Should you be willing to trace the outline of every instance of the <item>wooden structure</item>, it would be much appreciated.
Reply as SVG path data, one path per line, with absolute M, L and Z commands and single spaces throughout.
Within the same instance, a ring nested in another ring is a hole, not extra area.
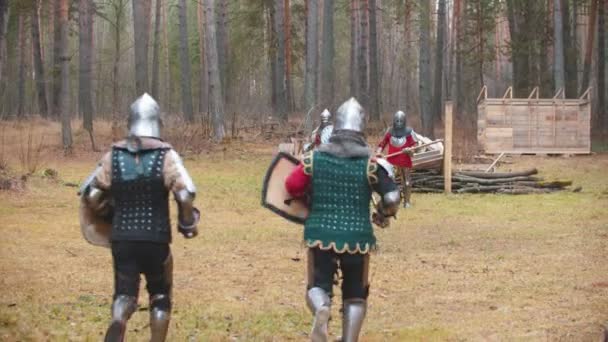
M 486 153 L 493 154 L 505 153 L 526 154 L 589 154 L 591 149 L 590 134 L 591 101 L 589 88 L 579 99 L 565 99 L 563 89 L 559 90 L 553 98 L 539 98 L 538 87 L 534 89 L 528 98 L 513 98 L 511 86 L 502 98 L 487 98 L 487 86 L 484 86 L 477 99 L 478 109 L 478 141 Z

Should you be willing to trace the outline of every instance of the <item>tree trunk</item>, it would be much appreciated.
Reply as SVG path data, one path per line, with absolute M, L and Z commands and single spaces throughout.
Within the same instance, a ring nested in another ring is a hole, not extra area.
M 412 44 L 409 42 L 413 41 L 413 23 L 411 19 L 413 13 L 414 5 L 413 1 L 408 0 L 405 4 L 404 8 L 403 23 L 404 30 L 403 35 L 403 39 L 404 70 L 401 82 L 403 85 L 403 93 L 399 95 L 398 107 L 403 108 L 406 113 L 412 112 L 415 104 L 412 84 L 413 84 L 415 80 L 414 71 L 416 66 L 412 61 L 414 61 Z
M 275 9 L 274 2 L 265 4 L 265 15 L 267 19 L 266 22 L 266 31 L 268 34 L 268 56 L 270 76 L 270 89 L 271 87 L 270 106 L 273 113 L 276 113 L 277 101 L 277 89 L 278 89 L 276 73 L 277 69 L 276 65 L 277 61 L 276 37 L 275 22 Z
M 216 33 L 218 57 L 220 80 L 222 87 L 222 93 L 224 97 L 224 102 L 227 103 L 228 93 L 228 61 L 229 57 L 228 44 L 228 0 L 215 0 L 217 12 L 216 18 L 217 22 L 216 29 Z
M 317 75 L 318 53 L 318 27 L 317 23 L 318 13 L 318 3 L 314 0 L 307 0 L 308 8 L 306 19 L 307 30 L 306 45 L 306 57 L 304 89 L 304 102 L 305 106 L 304 110 L 307 112 L 314 107 L 318 105 L 316 96 L 317 94 Z M 306 127 L 307 130 L 312 127 Z
M 358 68 L 358 91 L 357 96 L 360 103 L 363 107 L 367 109 L 369 102 L 368 89 L 369 91 L 368 74 L 368 34 L 369 30 L 368 25 L 368 18 L 369 4 L 368 0 L 359 0 L 360 5 L 358 10 L 360 27 L 359 26 L 358 45 L 358 56 L 357 60 Z
M 533 6 L 534 2 L 522 2 L 515 0 L 506 0 L 509 23 L 509 28 L 511 39 L 511 57 L 513 65 L 513 88 L 515 97 L 527 97 L 531 89 L 531 79 L 535 79 L 534 74 L 530 67 L 530 50 L 532 45 L 530 36 L 535 33 L 526 29 L 530 25 L 527 20 L 538 20 L 538 18 L 529 18 L 528 10 L 525 6 Z
M 125 3 L 121 0 L 117 3 L 114 3 L 114 12 L 116 16 L 115 21 L 113 26 L 114 30 L 114 55 L 112 73 L 112 134 L 114 139 L 118 139 L 120 135 L 120 130 L 119 126 L 120 118 L 120 114 L 119 81 L 119 69 L 121 54 L 121 34 Z
M 6 42 L 5 37 L 6 32 L 5 31 L 5 24 L 8 20 L 7 21 L 6 15 L 8 8 L 8 0 L 0 0 L 0 90 L 3 89 L 4 81 L 3 76 L 4 78 L 4 66 L 6 58 L 5 49 L 6 51 L 5 42 Z
M 578 92 L 577 86 L 578 84 L 577 59 L 576 36 L 576 27 L 572 27 L 570 16 L 570 7 L 569 0 L 560 0 L 560 7 L 562 14 L 561 22 L 563 31 L 562 33 L 564 53 L 565 81 L 565 98 L 575 98 Z
M 159 84 L 160 51 L 161 17 L 161 0 L 156 0 L 155 8 L 154 41 L 153 49 L 152 72 L 152 77 L 151 92 L 152 97 L 159 101 L 159 90 L 158 92 Z
M 431 80 L 430 57 L 430 6 L 429 1 L 420 1 L 420 40 L 419 63 L 419 80 L 420 114 L 422 125 L 422 134 L 429 138 L 433 139 L 434 135 L 433 113 L 431 111 Z
M 58 0 L 59 6 L 58 16 L 57 20 L 60 38 L 58 50 L 60 63 L 61 77 L 59 96 L 59 112 L 61 117 L 62 129 L 62 139 L 64 151 L 66 153 L 71 153 L 72 144 L 71 121 L 69 107 L 69 63 L 70 57 L 68 49 L 68 0 Z
M 52 108 L 51 107 L 52 113 L 55 118 L 59 118 L 61 114 L 60 109 L 60 96 L 62 80 L 61 79 L 61 68 L 62 64 L 61 57 L 61 34 L 60 20 L 61 15 L 60 10 L 61 3 L 65 0 L 51 0 L 54 4 L 54 26 L 53 49 L 53 66 L 51 74 L 53 89 L 51 98 Z
M 163 32 L 164 47 L 165 57 L 165 72 L 166 76 L 164 82 L 167 86 L 163 87 L 165 90 L 165 110 L 171 113 L 173 109 L 172 102 L 173 93 L 172 90 L 172 78 L 170 64 L 170 47 L 168 37 L 168 28 L 169 24 L 168 17 L 168 11 L 167 6 L 163 6 L 161 13 L 163 25 L 162 24 Z
M 24 25 L 25 27 L 25 14 L 19 12 L 18 19 L 18 35 L 19 53 L 18 88 L 18 100 L 17 117 L 21 119 L 24 115 L 25 89 L 25 73 L 26 55 L 25 51 L 26 47 L 26 39 Z
M 190 58 L 188 42 L 187 11 L 187 4 L 186 0 L 180 0 L 179 5 L 179 21 L 180 43 L 179 56 L 180 54 L 181 78 L 182 102 L 182 107 L 184 118 L 190 123 L 194 121 L 191 86 Z
M 369 10 L 369 69 L 370 67 L 369 74 L 369 104 L 370 118 L 374 121 L 379 121 L 380 117 L 380 103 L 381 101 L 379 93 L 380 80 L 379 67 L 378 65 L 379 53 L 377 31 L 377 5 L 376 0 L 368 0 Z
M 321 81 L 320 85 L 322 98 L 321 101 L 322 107 L 328 108 L 332 107 L 335 95 L 334 82 L 334 60 L 335 54 L 334 31 L 334 0 L 324 0 L 323 17 L 323 48 L 321 52 Z
M 291 19 L 290 0 L 284 0 L 284 19 L 285 41 L 285 60 L 286 58 L 285 73 L 286 95 L 287 100 L 288 112 L 291 112 L 295 110 L 295 106 L 293 92 L 293 87 L 291 75 L 292 70 L 291 49 L 292 42 L 291 37 Z
M 279 119 L 283 121 L 287 121 L 287 104 L 285 80 L 285 49 L 284 18 L 283 20 L 284 12 L 284 0 L 275 0 L 275 4 L 274 26 L 276 47 L 275 51 L 276 61 L 275 65 L 276 69 L 274 74 L 276 87 L 276 114 Z
M 350 3 L 350 70 L 350 96 L 357 96 L 359 93 L 357 87 L 358 69 L 357 65 L 358 55 L 357 56 L 358 48 L 358 33 L 357 35 L 358 29 L 358 0 L 351 0 Z
M 83 119 L 83 128 L 92 134 L 93 130 L 93 110 L 91 82 L 92 62 L 92 32 L 91 28 L 92 22 L 92 12 L 93 10 L 91 0 L 79 0 L 79 89 L 79 109 Z M 94 142 L 93 149 L 95 149 Z
M 555 89 L 556 91 L 561 88 L 565 88 L 565 73 L 564 50 L 563 27 L 562 21 L 563 17 L 561 7 L 562 0 L 553 0 L 554 28 L 554 67 Z
M 48 117 L 48 106 L 45 83 L 44 64 L 42 54 L 40 32 L 40 19 L 39 15 L 40 5 L 40 0 L 35 0 L 33 4 L 31 22 L 32 44 L 34 57 L 35 73 L 35 77 L 37 90 L 39 111 L 42 117 Z
M 149 91 L 148 70 L 148 42 L 149 32 L 148 28 L 150 19 L 147 12 L 150 7 L 149 0 L 138 0 L 132 2 L 133 6 L 134 42 L 135 64 L 135 80 L 136 96 L 139 97 L 144 93 Z
M 540 50 L 536 51 L 536 56 L 539 67 L 539 92 L 541 97 L 552 97 L 554 93 L 554 79 L 554 74 L 552 71 L 548 56 L 552 54 L 551 47 L 553 33 L 551 27 L 552 19 L 551 21 L 552 2 L 549 0 L 543 8 L 541 12 L 544 17 L 545 24 L 541 33 L 540 41 L 541 39 Z M 554 45 L 553 50 L 555 51 Z
M 436 50 L 435 70 L 434 81 L 433 108 L 433 115 L 437 123 L 442 121 L 443 97 L 443 75 L 444 55 L 443 53 L 445 44 L 444 39 L 446 27 L 446 0 L 438 0 L 438 6 L 437 19 Z
M 608 121 L 605 117 L 608 113 L 606 110 L 606 102 L 605 98 L 606 94 L 605 81 L 606 60 L 605 49 L 606 37 L 605 33 L 606 27 L 606 23 L 605 19 L 608 2 L 600 0 L 598 7 L 598 40 L 597 63 L 597 93 L 598 98 L 597 103 L 598 103 L 597 110 L 598 115 L 597 128 L 598 131 L 604 133 L 608 132 L 606 125 Z
M 213 119 L 214 132 L 216 141 L 222 141 L 225 135 L 224 118 L 224 107 L 221 84 L 220 80 L 217 47 L 217 41 L 215 27 L 214 0 L 205 0 L 205 14 L 206 32 L 205 36 L 206 42 L 206 53 L 209 78 L 209 103 L 210 113 Z
M 199 84 L 199 113 L 203 113 L 207 112 L 208 94 L 207 73 L 205 59 L 205 47 L 204 14 L 203 2 L 198 2 L 197 7 L 197 13 L 199 37 L 199 59 L 200 63 Z
M 595 32 L 596 19 L 597 15 L 598 1 L 602 0 L 591 0 L 591 6 L 589 14 L 588 30 L 587 35 L 587 41 L 585 45 L 585 57 L 584 64 L 583 77 L 580 89 L 578 94 L 582 94 L 590 85 L 590 77 L 592 62 L 592 57 L 593 47 Z

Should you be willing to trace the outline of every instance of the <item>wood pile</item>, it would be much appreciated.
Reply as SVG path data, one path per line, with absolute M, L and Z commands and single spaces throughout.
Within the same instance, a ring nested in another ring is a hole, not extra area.
M 455 193 L 488 193 L 521 194 L 548 193 L 563 190 L 572 185 L 572 181 L 568 180 L 561 180 L 547 181 L 540 177 L 534 175 L 538 174 L 537 168 L 518 172 L 494 173 L 488 173 L 476 171 L 456 171 L 452 173 L 452 191 Z M 412 175 L 412 182 L 413 192 L 424 193 L 440 193 L 444 192 L 444 176 L 439 170 L 416 170 Z M 579 187 L 573 191 L 580 191 Z

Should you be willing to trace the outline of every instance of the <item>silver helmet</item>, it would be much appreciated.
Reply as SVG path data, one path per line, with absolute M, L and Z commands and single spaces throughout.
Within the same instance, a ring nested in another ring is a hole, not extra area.
M 365 113 L 362 107 L 356 99 L 352 97 L 340 106 L 337 111 L 336 117 L 336 121 L 334 127 L 334 131 L 339 130 L 348 130 L 360 132 L 363 132 L 365 127 Z
M 149 137 L 160 138 L 162 123 L 159 105 L 149 94 L 145 93 L 130 105 L 130 113 L 128 125 L 129 131 L 129 135 L 140 137 Z
M 402 111 L 398 111 L 394 114 L 393 119 L 393 127 L 396 129 L 402 129 L 406 127 L 406 114 Z
M 330 122 L 331 114 L 328 109 L 326 109 L 321 113 L 320 118 L 321 116 L 321 122 L 322 124 L 326 124 Z

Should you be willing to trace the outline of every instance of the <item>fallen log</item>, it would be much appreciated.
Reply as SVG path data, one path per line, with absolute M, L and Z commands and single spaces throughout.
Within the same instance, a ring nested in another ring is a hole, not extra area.
M 471 171 L 460 171 L 456 173 L 458 174 L 478 178 L 494 179 L 497 178 L 509 178 L 523 176 L 529 176 L 533 175 L 538 174 L 538 170 L 536 168 L 528 170 L 515 172 L 511 172 L 505 173 L 504 172 L 498 173 L 490 173 Z
M 457 175 L 452 177 L 452 181 L 472 182 L 486 185 L 490 185 L 502 183 L 506 183 L 520 181 L 542 181 L 542 179 L 537 177 L 522 176 L 506 178 L 490 179 L 485 179 L 467 176 Z
M 500 189 L 496 191 L 498 192 L 496 193 L 507 194 L 515 194 L 513 195 L 522 194 L 543 194 L 555 192 L 556 190 L 552 189 L 538 188 L 531 188 L 527 187 L 525 188 Z

